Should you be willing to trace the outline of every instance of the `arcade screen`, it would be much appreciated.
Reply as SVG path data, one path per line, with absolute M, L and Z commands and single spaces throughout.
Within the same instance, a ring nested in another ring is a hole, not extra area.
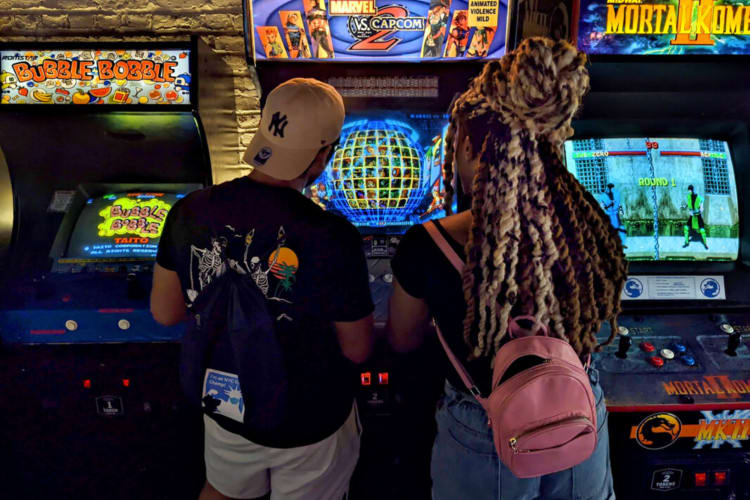
M 88 199 L 74 226 L 64 258 L 74 260 L 78 259 L 99 261 L 116 260 L 153 260 L 156 256 L 159 241 L 168 212 L 184 194 L 152 192 L 124 192 L 107 194 L 100 197 Z
M 739 244 L 739 220 L 737 186 L 728 142 L 707 138 L 641 138 L 593 138 L 565 141 L 565 153 L 567 168 L 596 198 L 609 217 L 611 223 L 619 232 L 628 260 L 730 261 L 737 260 Z
M 364 233 L 387 234 L 401 234 L 412 225 L 445 215 L 442 170 L 444 151 L 443 145 L 448 123 L 448 115 L 384 111 L 348 115 L 343 126 L 340 143 L 324 173 L 304 193 L 322 208 L 343 215 Z

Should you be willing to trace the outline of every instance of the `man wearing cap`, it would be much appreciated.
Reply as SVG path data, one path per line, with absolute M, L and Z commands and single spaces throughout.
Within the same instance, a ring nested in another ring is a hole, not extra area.
M 268 95 L 259 128 L 243 158 L 255 169 L 248 175 L 210 188 L 209 197 L 194 192 L 174 205 L 164 226 L 155 268 L 151 304 L 154 319 L 163 324 L 175 324 L 184 318 L 187 310 L 213 278 L 227 272 L 238 272 L 252 281 L 278 313 L 275 323 L 284 322 L 284 332 L 292 331 L 293 341 L 283 342 L 290 400 L 290 415 L 277 431 L 250 439 L 231 420 L 232 410 L 255 402 L 242 400 L 241 392 L 222 395 L 204 385 L 204 390 L 218 406 L 214 410 L 231 418 L 204 418 L 207 481 L 200 499 L 255 498 L 273 492 L 273 499 L 338 499 L 344 496 L 359 454 L 359 427 L 354 400 L 357 381 L 353 363 L 362 363 L 372 351 L 372 310 L 367 268 L 359 233 L 349 222 L 320 208 L 300 192 L 322 174 L 338 141 L 344 119 L 343 98 L 331 86 L 313 79 L 294 78 L 280 85 Z M 222 252 L 212 252 L 212 242 L 222 237 Z M 222 373 L 226 380 L 237 375 Z

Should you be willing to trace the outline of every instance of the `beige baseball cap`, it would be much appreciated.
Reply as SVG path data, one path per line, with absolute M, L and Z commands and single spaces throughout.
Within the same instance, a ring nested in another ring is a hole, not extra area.
M 259 128 L 248 147 L 243 157 L 244 161 L 263 173 L 279 180 L 292 180 L 301 175 L 309 166 L 321 148 L 334 143 L 339 139 L 345 115 L 345 111 L 342 97 L 332 86 L 312 78 L 294 78 L 281 84 L 270 92 L 263 109 Z

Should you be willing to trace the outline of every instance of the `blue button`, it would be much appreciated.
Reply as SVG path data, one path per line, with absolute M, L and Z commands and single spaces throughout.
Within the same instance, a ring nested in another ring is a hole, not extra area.
M 693 366 L 697 363 L 696 362 L 694 357 L 690 355 L 685 355 L 681 357 L 681 361 L 686 365 L 689 366 Z
M 671 344 L 672 350 L 680 354 L 685 353 L 687 349 L 685 345 L 680 343 L 675 342 Z

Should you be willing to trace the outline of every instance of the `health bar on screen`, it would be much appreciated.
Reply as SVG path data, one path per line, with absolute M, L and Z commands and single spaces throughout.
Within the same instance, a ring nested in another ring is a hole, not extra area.
M 644 151 L 608 151 L 607 154 L 609 156 L 646 156 L 648 152 Z

